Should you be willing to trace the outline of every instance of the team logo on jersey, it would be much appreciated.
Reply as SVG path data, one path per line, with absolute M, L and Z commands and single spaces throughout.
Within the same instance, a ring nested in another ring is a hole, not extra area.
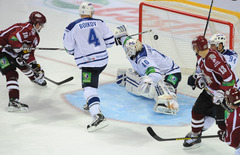
M 167 77 L 167 81 L 168 81 L 175 85 L 178 79 L 176 76 L 170 75 Z
M 5 57 L 4 57 L 0 59 L 0 67 L 3 69 L 10 65 L 10 64 L 7 58 Z
M 12 36 L 10 40 L 13 41 L 18 41 L 17 37 L 13 36 L 13 38 Z
M 27 39 L 29 35 L 28 32 L 23 32 L 25 33 L 22 33 L 25 40 L 26 37 Z
M 82 83 L 91 83 L 91 72 L 83 72 L 82 75 Z

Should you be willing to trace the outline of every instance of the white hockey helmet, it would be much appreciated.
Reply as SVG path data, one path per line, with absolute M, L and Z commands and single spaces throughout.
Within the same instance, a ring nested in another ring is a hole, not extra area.
M 226 37 L 224 35 L 220 34 L 215 34 L 210 38 L 209 42 L 210 46 L 212 44 L 214 44 L 217 48 L 221 42 L 223 46 L 224 47 L 226 43 Z
M 127 56 L 127 57 L 131 58 L 129 57 L 135 56 L 137 51 L 141 51 L 142 49 L 142 43 L 137 39 L 128 39 L 124 46 L 124 49 Z
M 91 16 L 91 14 L 94 14 L 94 5 L 93 7 L 92 3 L 84 2 L 83 1 L 79 7 L 79 14 L 82 15 L 87 15 Z

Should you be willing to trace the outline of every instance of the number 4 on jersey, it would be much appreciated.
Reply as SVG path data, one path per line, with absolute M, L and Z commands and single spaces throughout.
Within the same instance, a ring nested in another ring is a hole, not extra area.
M 100 45 L 99 39 L 98 39 L 94 30 L 95 29 L 90 29 L 89 37 L 88 40 L 89 44 L 94 44 L 95 48 L 97 46 L 101 46 Z

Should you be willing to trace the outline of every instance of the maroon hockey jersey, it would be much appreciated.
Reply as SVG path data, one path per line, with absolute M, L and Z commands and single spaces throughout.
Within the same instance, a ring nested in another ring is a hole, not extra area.
M 200 67 L 201 71 L 205 76 L 208 87 L 209 87 L 214 90 L 223 90 L 225 91 L 236 85 L 236 80 L 235 75 L 229 67 L 224 57 L 222 56 L 216 51 L 210 48 L 208 53 L 205 58 L 198 56 L 198 66 Z
M 40 39 L 38 34 L 34 28 L 33 29 L 33 25 L 28 22 L 26 23 L 19 23 L 15 24 L 4 30 L 0 31 L 0 45 L 3 46 L 8 46 L 6 45 L 13 47 L 22 47 L 22 43 L 23 45 L 24 43 L 33 48 L 35 48 L 39 43 Z M 35 60 L 34 51 L 35 50 L 31 51 L 30 56 L 28 60 L 28 63 Z M 10 55 L 12 54 L 10 53 L 9 53 Z
M 227 130 L 225 140 L 228 144 L 228 145 L 233 147 L 235 148 L 240 146 L 240 107 L 239 107 L 232 112 L 230 114 L 226 120 Z

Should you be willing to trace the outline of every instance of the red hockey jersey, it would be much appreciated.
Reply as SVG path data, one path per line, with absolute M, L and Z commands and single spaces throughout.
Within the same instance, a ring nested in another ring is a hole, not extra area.
M 3 46 L 8 46 L 10 45 L 12 47 L 22 47 L 22 46 L 24 43 L 33 48 L 35 48 L 39 43 L 40 39 L 38 34 L 34 28 L 33 29 L 33 25 L 28 22 L 26 23 L 19 23 L 15 24 L 4 30 L 0 31 L 0 45 Z M 34 61 L 35 60 L 34 51 L 35 50 L 31 51 L 30 56 L 28 60 L 28 62 Z M 5 49 L 0 50 L 3 52 L 9 53 L 8 54 L 15 58 L 17 54 L 18 53 L 13 53 L 5 50 Z
M 213 90 L 223 90 L 225 91 L 236 85 L 236 79 L 235 75 L 229 67 L 224 57 L 222 56 L 216 51 L 210 48 L 208 53 L 205 58 L 198 56 L 198 65 L 201 70 L 201 71 L 205 76 L 207 84 L 208 87 Z
M 230 114 L 226 120 L 227 131 L 226 134 L 225 140 L 228 144 L 228 145 L 233 147 L 235 148 L 240 146 L 240 107 L 237 108 L 237 109 L 230 113 Z

